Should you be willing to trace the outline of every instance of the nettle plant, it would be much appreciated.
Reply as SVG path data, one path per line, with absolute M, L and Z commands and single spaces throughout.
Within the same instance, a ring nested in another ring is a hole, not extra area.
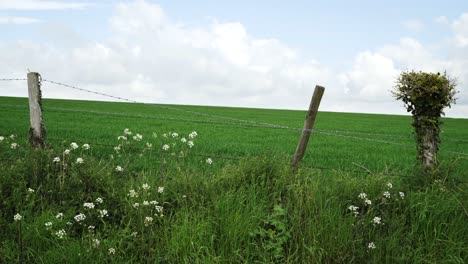
M 423 168 L 423 172 L 428 172 L 434 169 L 438 165 L 437 154 L 439 149 L 440 139 L 440 127 L 442 123 L 439 118 L 444 115 L 443 108 L 450 107 L 456 100 L 455 96 L 456 92 L 455 87 L 457 82 L 446 74 L 409 71 L 407 72 L 402 72 L 398 78 L 392 95 L 398 100 L 402 100 L 406 109 L 413 115 L 413 122 L 412 124 L 415 129 L 417 146 L 417 158 L 421 163 Z

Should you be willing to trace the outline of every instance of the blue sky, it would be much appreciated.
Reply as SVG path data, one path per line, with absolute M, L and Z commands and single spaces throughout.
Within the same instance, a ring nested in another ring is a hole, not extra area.
M 298 109 L 302 99 L 309 94 L 314 81 L 330 86 L 330 102 L 325 104 L 325 110 L 372 112 L 404 114 L 399 104 L 388 95 L 392 80 L 401 70 L 414 69 L 437 71 L 446 69 L 460 80 L 461 106 L 448 111 L 449 116 L 468 117 L 468 100 L 464 82 L 468 80 L 468 70 L 462 70 L 468 63 L 468 42 L 468 1 L 241 1 L 181 1 L 175 0 L 149 1 L 80 1 L 0 0 L 0 47 L 15 47 L 18 53 L 31 51 L 33 43 L 42 45 L 44 52 L 34 51 L 37 58 L 32 62 L 17 58 L 0 66 L 0 71 L 21 75 L 21 67 L 34 66 L 52 76 L 74 78 L 70 81 L 108 91 L 112 88 L 103 86 L 107 81 L 88 76 L 82 81 L 75 76 L 90 71 L 75 65 L 69 66 L 76 74 L 60 72 L 45 64 L 50 61 L 47 56 L 72 59 L 77 63 L 97 56 L 100 51 L 106 53 L 101 62 L 114 70 L 102 74 L 111 76 L 123 68 L 132 73 L 121 82 L 133 87 L 129 95 L 135 98 L 148 98 L 136 92 L 155 93 L 154 101 L 167 101 L 171 103 L 245 106 Z M 198 88 L 203 92 L 196 98 L 181 96 L 170 92 L 175 89 L 181 93 Z M 130 19 L 139 25 L 133 33 L 123 30 Z M 139 69 L 140 51 L 145 54 L 142 66 L 151 66 L 156 70 Z M 265 91 L 276 98 L 261 99 Z M 233 76 L 246 76 L 242 82 L 235 81 Z M 156 45 L 157 54 L 150 54 L 151 45 Z M 66 96 L 86 98 L 78 94 L 60 94 Z M 269 41 L 263 48 L 256 47 L 265 40 Z M 229 94 L 236 94 L 238 98 L 227 100 Z M 189 60 L 177 56 L 185 52 Z M 161 75 L 177 77 L 162 80 Z M 358 98 L 363 94 L 370 94 L 369 98 Z M 173 72 L 167 72 L 169 67 L 174 67 Z M 369 75 L 370 82 L 363 80 Z M 279 102 L 269 106 L 268 102 Z M 138 51 L 136 56 L 131 50 Z

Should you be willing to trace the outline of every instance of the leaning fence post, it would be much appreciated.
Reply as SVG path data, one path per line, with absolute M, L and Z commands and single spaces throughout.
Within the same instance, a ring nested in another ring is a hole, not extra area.
M 35 72 L 31 72 L 27 74 L 28 91 L 29 99 L 30 122 L 29 137 L 29 141 L 30 145 L 34 148 L 44 148 L 46 145 L 46 131 L 44 127 L 42 116 L 42 102 L 41 104 L 42 97 L 40 87 L 40 74 Z
M 318 110 L 325 88 L 321 86 L 316 85 L 311 101 L 306 117 L 301 135 L 291 164 L 293 168 L 293 171 L 297 171 L 298 165 L 302 159 L 304 155 L 316 117 Z

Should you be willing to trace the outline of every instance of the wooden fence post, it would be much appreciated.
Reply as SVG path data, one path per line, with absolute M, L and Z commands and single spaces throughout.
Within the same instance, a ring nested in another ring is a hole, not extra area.
M 27 74 L 29 102 L 30 120 L 29 139 L 30 145 L 34 148 L 45 148 L 46 144 L 46 131 L 44 127 L 42 116 L 42 106 L 41 101 L 42 97 L 40 87 L 40 74 L 35 72 L 31 72 Z
M 321 86 L 316 85 L 311 101 L 306 117 L 303 130 L 300 137 L 293 159 L 291 164 L 293 168 L 293 171 L 297 171 L 298 165 L 302 159 L 304 155 L 316 117 L 318 110 L 325 88 Z

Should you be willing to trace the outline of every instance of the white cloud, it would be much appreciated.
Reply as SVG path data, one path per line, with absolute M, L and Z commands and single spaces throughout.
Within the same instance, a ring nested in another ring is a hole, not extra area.
M 70 9 L 82 9 L 93 5 L 92 3 L 78 2 L 66 2 L 58 1 L 36 0 L 2 0 L 0 3 L 0 10 L 47 10 Z
M 455 39 L 458 46 L 463 47 L 464 47 L 468 46 L 468 13 L 463 13 L 459 19 L 453 22 L 452 26 L 455 33 Z
M 444 25 L 449 24 L 449 19 L 445 16 L 440 16 L 434 19 L 436 20 L 434 20 L 436 23 Z
M 458 77 L 462 83 L 468 82 L 468 47 L 454 46 L 447 58 L 438 58 L 431 49 L 414 39 L 404 38 L 397 43 L 359 53 L 348 71 L 339 72 L 316 61 L 304 59 L 299 53 L 277 39 L 264 39 L 255 37 L 239 22 L 224 22 L 214 21 L 205 27 L 189 27 L 171 20 L 160 6 L 142 0 L 117 4 L 109 23 L 112 34 L 110 38 L 99 42 L 83 40 L 70 43 L 54 39 L 45 43 L 21 41 L 0 42 L 0 72 L 7 77 L 24 77 L 26 69 L 40 72 L 45 78 L 64 82 L 84 88 L 144 102 L 281 108 L 306 109 L 316 83 L 327 87 L 321 105 L 321 110 L 389 113 L 406 114 L 402 106 L 390 94 L 395 79 L 402 70 L 411 69 L 433 71 L 446 71 Z M 47 97 L 103 100 L 107 98 L 44 83 L 43 95 Z M 460 86 L 461 94 L 460 104 L 449 111 L 452 116 L 466 116 L 465 108 L 468 103 L 465 86 Z M 57 31 L 56 38 L 63 36 L 75 36 L 75 32 L 66 32 L 71 29 L 48 24 L 50 32 Z M 2 95 L 27 96 L 19 84 L 12 84 L 16 89 L 2 90 Z M 462 16 L 454 25 L 454 34 L 465 36 Z
M 424 23 L 421 21 L 417 19 L 411 19 L 402 22 L 403 27 L 404 27 L 409 30 L 414 31 L 421 31 L 424 27 Z
M 26 17 L 8 16 L 0 16 L 0 25 L 4 25 L 21 24 L 28 24 L 40 22 L 40 20 L 38 19 Z

